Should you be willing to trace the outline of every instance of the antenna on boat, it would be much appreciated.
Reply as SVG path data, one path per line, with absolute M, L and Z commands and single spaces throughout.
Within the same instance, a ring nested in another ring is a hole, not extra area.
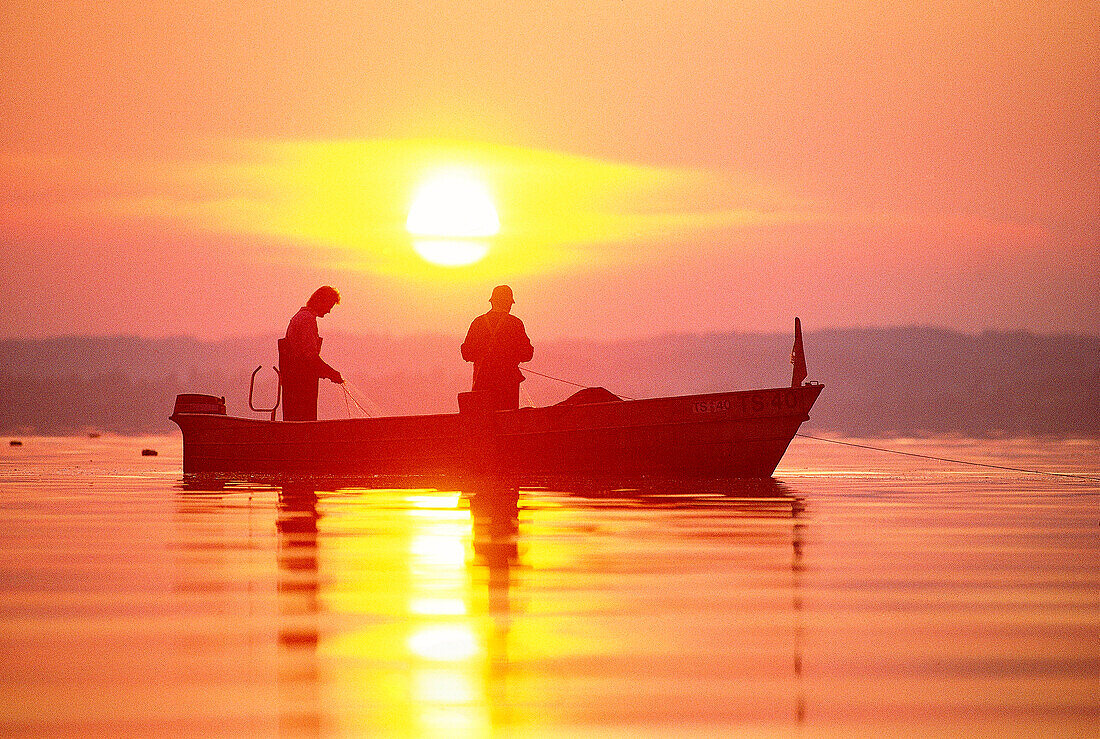
M 800 319 L 795 316 L 795 334 L 794 345 L 791 354 L 791 362 L 793 366 L 793 370 L 791 387 L 799 387 L 807 376 L 807 370 L 804 352 Z
M 277 393 L 274 405 L 271 409 L 255 407 L 253 400 L 254 384 L 256 375 L 262 368 L 262 364 L 253 371 L 250 379 L 249 400 L 249 406 L 251 410 L 257 412 L 270 413 L 270 421 L 276 421 L 276 412 L 281 400 L 281 386 L 282 388 L 281 377 L 278 368 L 273 367 L 273 369 L 279 377 L 279 381 L 277 385 Z

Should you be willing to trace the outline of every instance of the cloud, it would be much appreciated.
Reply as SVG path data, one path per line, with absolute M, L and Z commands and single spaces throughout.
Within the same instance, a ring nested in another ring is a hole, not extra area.
M 634 335 L 677 330 L 686 321 L 694 331 L 785 327 L 795 313 L 817 326 L 932 323 L 970 330 L 982 327 L 1091 330 L 1095 323 L 1095 250 L 1021 213 L 999 219 L 960 208 L 864 207 L 844 201 L 843 190 L 815 199 L 754 176 L 700 167 L 643 165 L 538 149 L 440 139 L 252 140 L 209 140 L 149 156 L 71 157 L 0 156 L 0 230 L 11 269 L 0 275 L 9 332 L 104 330 L 120 324 L 151 335 L 174 331 L 207 334 L 263 329 L 318 284 L 340 284 L 357 308 L 333 319 L 351 330 L 384 328 L 398 334 L 430 327 L 457 333 L 493 284 L 508 283 L 525 293 L 524 312 L 545 335 Z M 491 194 L 502 223 L 483 260 L 461 267 L 438 266 L 418 256 L 404 223 L 417 185 L 441 167 L 473 171 Z M 164 311 L 137 311 L 132 306 L 171 303 Z
M 417 258 L 404 224 L 416 185 L 437 170 L 455 166 L 469 169 L 486 182 L 500 212 L 501 230 L 484 261 L 450 277 L 482 278 L 492 274 L 523 274 L 645 261 L 653 244 L 686 243 L 705 233 L 814 218 L 812 204 L 763 184 L 703 169 L 621 163 L 527 148 L 434 139 L 391 139 L 387 140 L 283 141 L 241 140 L 209 143 L 197 156 L 176 159 L 44 160 L 11 159 L 2 162 L 24 218 L 57 226 L 79 222 L 144 222 L 184 231 L 262 239 L 292 245 L 311 259 L 335 268 L 409 279 L 432 278 L 440 269 Z M 273 259 L 287 258 L 286 249 L 273 252 Z

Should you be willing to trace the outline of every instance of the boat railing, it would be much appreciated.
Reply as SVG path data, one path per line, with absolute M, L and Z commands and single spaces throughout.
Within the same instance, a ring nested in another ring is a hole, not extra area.
M 276 412 L 281 401 L 281 375 L 277 367 L 272 367 L 278 378 L 276 399 L 272 408 L 260 408 L 255 406 L 253 401 L 255 379 L 256 375 L 264 367 L 260 365 L 253 372 L 250 379 L 249 398 L 249 407 L 253 412 L 269 413 L 271 422 L 276 420 Z

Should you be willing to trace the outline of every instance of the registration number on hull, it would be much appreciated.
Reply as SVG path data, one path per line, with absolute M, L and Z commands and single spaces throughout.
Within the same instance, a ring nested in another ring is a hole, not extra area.
M 746 416 L 797 411 L 799 407 L 798 392 L 793 389 L 742 394 L 734 398 L 711 399 L 695 401 L 692 405 L 692 412 L 699 415 L 709 415 L 734 411 Z

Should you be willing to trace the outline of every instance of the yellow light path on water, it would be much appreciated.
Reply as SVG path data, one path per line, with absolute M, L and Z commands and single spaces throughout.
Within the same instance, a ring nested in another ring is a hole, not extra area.
M 471 530 L 470 514 L 458 493 L 429 490 L 401 491 L 388 528 L 402 532 L 400 538 L 390 540 L 384 552 L 360 538 L 343 538 L 336 540 L 362 550 L 347 560 L 384 556 L 390 568 L 385 589 L 393 595 L 391 622 L 335 636 L 324 645 L 325 653 L 345 660 L 368 659 L 403 667 L 398 671 L 401 687 L 379 680 L 378 672 L 362 684 L 362 690 L 377 694 L 375 699 L 392 705 L 389 719 L 413 735 L 448 736 L 482 736 L 490 732 L 491 724 L 484 683 L 486 653 L 484 627 L 470 612 L 471 596 L 469 570 Z M 374 610 L 378 606 L 349 599 L 339 603 L 341 610 Z M 357 523 L 350 519 L 344 525 L 353 531 Z

